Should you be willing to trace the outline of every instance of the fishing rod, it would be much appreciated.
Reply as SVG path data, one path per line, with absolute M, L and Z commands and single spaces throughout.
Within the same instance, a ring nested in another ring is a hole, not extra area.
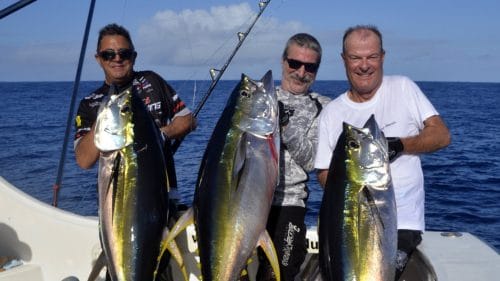
M 92 0 L 87 21 L 84 37 L 80 54 L 80 58 L 74 85 L 69 114 L 68 115 L 66 130 L 62 151 L 59 163 L 58 172 L 56 182 L 53 187 L 53 206 L 57 206 L 58 194 L 61 184 L 69 134 L 71 127 L 72 118 L 74 110 L 74 104 L 78 90 L 84 57 L 94 8 L 95 4 L 95 0 Z M 212 78 L 212 82 L 207 92 L 203 97 L 193 114 L 196 117 L 213 91 L 218 82 L 229 65 L 232 59 L 263 12 L 271 0 L 260 0 L 259 5 L 260 11 L 246 32 L 238 32 L 239 41 L 229 58 L 220 70 L 212 69 L 209 71 Z M 172 146 L 172 153 L 174 153 L 180 145 L 183 139 L 176 139 Z
M 67 120 L 65 135 L 60 159 L 59 164 L 56 182 L 53 187 L 53 201 L 52 205 L 57 208 L 58 194 L 59 190 L 62 179 L 63 170 L 64 166 L 68 140 L 71 129 L 72 119 L 74 108 L 75 101 L 78 91 L 82 68 L 83 63 L 91 24 L 95 5 L 95 0 L 92 0 L 90 5 L 84 36 L 80 53 L 79 61 L 72 94 L 69 112 Z
M 271 0 L 261 0 L 259 3 L 259 12 L 251 24 L 245 32 L 237 32 L 238 39 L 238 43 L 233 51 L 227 60 L 224 64 L 221 69 L 210 69 L 210 74 L 212 81 L 207 91 L 196 108 L 193 112 L 193 116 L 196 117 L 203 107 L 209 97 L 215 88 L 218 82 L 222 76 L 237 52 L 261 15 Z M 184 139 L 185 138 L 181 138 L 175 140 L 171 147 L 173 155 L 175 153 Z

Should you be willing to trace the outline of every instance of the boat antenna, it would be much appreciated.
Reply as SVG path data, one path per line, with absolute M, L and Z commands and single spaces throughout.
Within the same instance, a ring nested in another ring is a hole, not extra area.
M 81 48 L 78 66 L 77 70 L 74 84 L 73 89 L 73 93 L 71 98 L 70 107 L 67 120 L 66 127 L 65 135 L 60 159 L 59 164 L 56 182 L 53 187 L 53 201 L 52 206 L 57 207 L 58 198 L 58 194 L 60 187 L 66 155 L 68 141 L 71 130 L 72 118 L 74 112 L 74 108 L 76 97 L 78 92 L 79 84 L 81 76 L 82 67 L 84 60 L 88 38 L 89 33 L 93 15 L 95 4 L 95 0 L 91 0 L 91 2 L 87 19 L 84 36 Z
M 203 97 L 194 111 L 192 116 L 196 117 L 201 110 L 214 89 L 235 55 L 239 49 L 257 21 L 260 17 L 271 0 L 260 0 L 259 5 L 259 12 L 251 24 L 245 32 L 237 32 L 238 39 L 238 43 L 233 51 L 222 67 L 221 69 L 210 69 L 210 74 L 212 81 L 207 91 Z M 172 153 L 175 153 L 184 139 L 185 138 L 179 138 L 181 139 L 176 139 L 172 145 Z
M 0 11 L 0 19 L 1 19 L 21 9 L 35 1 L 37 0 L 20 0 L 15 3 L 5 8 Z

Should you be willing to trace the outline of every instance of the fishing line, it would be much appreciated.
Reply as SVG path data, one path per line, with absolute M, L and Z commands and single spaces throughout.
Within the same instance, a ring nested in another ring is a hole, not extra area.
M 209 55 L 205 56 L 205 59 L 198 64 L 205 66 L 222 65 L 229 54 L 234 51 L 234 48 L 230 48 L 229 44 L 234 42 L 234 35 L 237 31 L 241 30 L 250 23 L 256 14 L 252 12 L 244 22 L 243 22 L 237 27 L 226 33 L 217 48 L 214 49 Z M 187 84 L 189 80 L 194 80 L 194 85 L 192 103 L 192 108 L 197 108 L 195 107 L 196 101 L 196 91 L 197 93 L 196 79 L 192 79 L 200 72 L 196 70 L 192 72 L 192 74 L 187 77 L 187 81 L 182 84 Z M 194 61 L 193 48 L 191 37 L 186 27 L 188 24 L 185 17 L 183 17 L 184 24 L 185 34 L 189 34 L 186 36 L 190 51 L 191 57 L 192 65 L 195 65 Z M 207 71 L 204 76 L 210 80 L 214 78 L 210 76 L 210 72 Z
M 209 60 L 214 60 L 214 58 L 219 58 L 211 65 L 223 65 L 224 61 L 224 58 L 228 56 L 227 53 L 221 54 L 223 50 L 227 50 L 230 42 L 233 42 L 234 38 L 234 33 L 238 31 L 238 30 L 242 30 L 244 26 L 248 26 L 248 24 L 252 19 L 256 15 L 252 13 L 240 26 L 236 28 L 230 33 L 228 33 L 226 37 L 219 46 L 219 47 L 214 50 L 211 55 L 207 56 L 204 62 L 201 64 L 206 66 L 210 65 Z M 192 107 L 193 109 L 197 108 L 195 100 L 196 94 L 196 80 L 195 80 L 193 92 Z M 208 80 L 213 79 L 208 71 L 207 75 L 210 77 Z M 177 148 L 175 148 L 174 151 L 175 152 Z M 209 88 L 207 92 L 211 89 Z M 198 111 L 202 109 L 200 108 Z M 192 55 L 192 48 L 191 53 Z M 230 50 L 232 52 L 234 51 Z
M 122 22 L 125 17 L 125 11 L 128 9 L 126 9 L 128 5 L 128 1 L 126 0 L 124 0 L 122 10 L 121 20 Z
M 57 206 L 58 194 L 62 177 L 70 129 L 71 131 L 71 126 L 75 100 L 77 94 L 86 47 L 95 4 L 95 0 L 92 0 L 87 21 L 85 33 L 80 54 L 80 58 L 76 76 L 73 94 L 71 101 L 63 147 L 59 164 L 57 179 L 53 187 L 53 206 Z M 238 38 L 239 40 L 237 45 L 223 65 L 219 70 L 212 69 L 210 71 L 212 82 L 202 99 L 194 111 L 193 115 L 196 117 L 213 91 L 215 87 L 235 55 L 261 15 L 269 4 L 271 0 L 259 0 L 259 11 L 256 16 L 252 14 L 249 19 L 255 16 L 255 18 L 251 24 L 245 32 L 238 32 Z M 207 57 L 205 64 L 207 63 L 209 58 L 212 58 L 223 49 L 223 46 L 228 44 L 230 37 L 228 36 L 221 46 L 214 51 L 212 56 Z M 175 153 L 184 138 L 175 140 L 172 146 L 172 153 Z M 194 61 L 191 41 L 187 41 L 189 42 L 191 49 L 191 56 Z M 240 28 L 249 21 L 248 20 L 240 26 Z M 196 92 L 196 83 L 195 81 L 194 91 Z M 124 6 L 126 8 L 126 0 Z
M 238 38 L 239 40 L 237 45 L 229 57 L 224 64 L 221 69 L 211 69 L 210 74 L 211 74 L 212 82 L 207 92 L 203 97 L 198 106 L 194 109 L 193 116 L 196 117 L 215 88 L 218 82 L 231 62 L 234 57 L 241 46 L 250 33 L 257 21 L 260 17 L 266 8 L 269 4 L 271 0 L 259 0 L 259 12 L 255 18 L 245 32 L 238 32 Z M 184 139 L 185 138 L 179 138 L 181 139 L 176 139 L 172 145 L 172 152 L 174 155 L 178 148 Z
M 184 39 L 181 40 L 186 43 L 186 47 L 189 51 L 190 61 L 189 65 L 192 66 L 196 65 L 207 66 L 204 70 L 209 69 L 215 65 L 221 65 L 228 56 L 234 49 L 229 46 L 230 42 L 234 42 L 234 35 L 237 31 L 242 30 L 244 26 L 248 26 L 248 23 L 255 17 L 255 13 L 251 12 L 247 18 L 239 26 L 232 28 L 227 32 L 217 34 L 216 37 L 221 37 L 221 40 L 216 39 L 220 44 L 211 44 L 217 48 L 210 48 L 211 52 L 207 55 L 203 56 L 202 60 L 196 63 L 195 58 L 193 41 L 191 37 L 198 36 L 191 31 L 190 30 L 190 23 L 194 21 L 193 17 L 200 13 L 208 17 L 213 18 L 215 15 L 208 9 L 198 9 L 188 13 L 186 10 L 175 12 L 179 20 L 180 25 L 184 31 L 182 34 Z M 193 89 L 191 101 L 192 108 L 195 108 L 198 89 L 196 76 L 198 78 L 200 71 L 198 66 L 198 69 L 191 72 L 176 88 L 177 93 L 183 96 L 182 91 L 189 88 L 189 83 L 193 83 Z M 210 76 L 210 71 L 205 71 L 203 76 L 205 77 L 204 81 L 213 81 L 213 77 Z M 209 51 L 206 47 L 203 51 Z
M 187 24 L 184 24 L 183 24 L 185 31 L 186 36 L 186 40 L 188 44 L 190 52 L 190 54 L 191 64 L 195 65 L 194 64 L 193 47 L 191 39 L 191 36 L 189 36 L 189 33 L 187 29 Z M 193 94 L 191 104 L 192 104 L 191 107 L 194 107 L 196 99 L 196 93 L 197 89 L 196 84 L 196 79 L 192 79 L 194 80 L 193 85 Z M 184 23 L 185 23 L 185 20 L 183 18 Z

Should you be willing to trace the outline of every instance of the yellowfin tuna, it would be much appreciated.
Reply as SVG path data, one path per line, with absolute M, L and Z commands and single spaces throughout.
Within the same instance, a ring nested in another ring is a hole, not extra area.
M 320 212 L 319 231 L 319 255 L 321 272 L 324 280 L 389 281 L 394 280 L 397 243 L 397 223 L 395 197 L 390 172 L 387 141 L 372 115 L 363 128 L 357 128 L 345 123 L 333 154 Z
M 161 241 L 166 230 L 168 215 L 168 181 L 160 136 L 155 124 L 140 98 L 133 91 L 131 87 L 118 94 L 111 94 L 103 101 L 99 110 L 96 125 L 94 142 L 101 153 L 99 161 L 98 183 L 99 195 L 99 223 L 101 242 L 106 259 L 109 273 L 113 280 L 141 281 L 148 280 L 154 280 L 161 255 Z M 178 250 L 173 249 L 175 256 L 180 257 Z
M 172 238 L 194 220 L 196 228 L 203 281 L 232 281 L 237 280 L 257 246 L 261 246 L 272 266 L 279 280 L 280 275 L 277 257 L 273 244 L 266 230 L 266 224 L 275 188 L 279 179 L 279 134 L 277 98 L 270 70 L 260 81 L 255 81 L 244 75 L 232 93 L 207 146 L 200 169 L 194 199 L 193 208 L 183 216 L 172 230 Z

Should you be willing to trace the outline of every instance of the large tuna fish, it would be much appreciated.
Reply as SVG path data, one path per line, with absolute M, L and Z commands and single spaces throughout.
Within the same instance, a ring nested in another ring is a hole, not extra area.
M 172 237 L 178 233 L 194 220 L 197 232 L 197 237 L 203 281 L 231 281 L 238 280 L 249 259 L 257 246 L 261 246 L 268 258 L 279 280 L 279 267 L 274 246 L 266 230 L 266 224 L 272 201 L 274 191 L 279 179 L 279 149 L 280 139 L 279 134 L 277 98 L 270 70 L 260 81 L 255 81 L 244 75 L 232 93 L 207 146 L 200 168 L 194 199 L 193 208 L 183 216 L 172 230 Z
M 107 261 L 108 271 L 113 280 L 141 281 L 148 280 L 154 280 L 160 257 L 161 241 L 167 226 L 168 212 L 168 191 L 169 187 L 160 136 L 155 124 L 140 98 L 129 88 L 122 92 L 108 95 L 100 106 L 96 123 L 94 143 L 101 152 L 99 162 L 98 182 L 99 196 L 99 223 L 101 243 Z
M 364 281 L 368 280 L 389 281 L 394 280 L 397 242 L 396 206 L 389 165 L 387 142 L 372 115 L 363 128 L 357 128 L 348 124 L 344 123 L 343 130 L 333 154 L 320 212 L 319 231 L 319 248 L 320 267 L 324 280 L 349 280 Z

